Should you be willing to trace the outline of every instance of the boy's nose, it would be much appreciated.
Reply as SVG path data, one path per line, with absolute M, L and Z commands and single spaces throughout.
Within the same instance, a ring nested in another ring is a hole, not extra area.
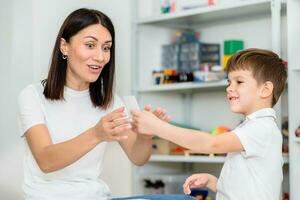
M 232 87 L 229 85 L 228 87 L 227 85 L 226 91 L 228 92 L 232 91 Z

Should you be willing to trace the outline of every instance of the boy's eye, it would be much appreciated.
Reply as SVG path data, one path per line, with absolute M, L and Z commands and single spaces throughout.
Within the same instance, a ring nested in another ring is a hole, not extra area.
M 243 81 L 237 81 L 238 85 L 239 84 L 243 83 Z

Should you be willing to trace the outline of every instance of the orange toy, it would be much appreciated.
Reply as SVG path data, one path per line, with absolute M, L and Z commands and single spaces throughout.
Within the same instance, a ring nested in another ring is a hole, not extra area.
M 216 135 L 231 131 L 231 129 L 227 127 L 223 126 L 219 126 L 215 128 L 213 128 L 212 132 L 211 130 L 212 135 Z

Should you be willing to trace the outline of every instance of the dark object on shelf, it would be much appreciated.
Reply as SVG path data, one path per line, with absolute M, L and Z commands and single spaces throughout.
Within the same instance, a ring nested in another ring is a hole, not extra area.
M 152 200 L 196 200 L 196 198 L 188 195 L 176 194 L 168 195 L 165 194 L 161 195 L 144 195 L 131 197 L 115 198 L 111 199 L 114 200 L 139 200 L 143 199 Z
M 156 180 L 153 182 L 149 179 L 144 179 L 145 185 L 144 184 L 145 191 L 143 191 L 147 194 L 162 194 L 164 193 L 164 189 L 165 185 L 162 180 Z
M 296 137 L 300 137 L 300 126 L 296 129 L 295 133 Z
M 284 195 L 283 200 L 289 200 L 289 193 L 285 192 Z
M 284 154 L 288 154 L 289 150 L 289 146 L 288 142 L 289 144 L 288 137 L 289 139 L 288 134 L 288 120 L 287 118 L 285 119 L 284 120 L 282 124 L 282 138 L 283 136 L 282 152 Z

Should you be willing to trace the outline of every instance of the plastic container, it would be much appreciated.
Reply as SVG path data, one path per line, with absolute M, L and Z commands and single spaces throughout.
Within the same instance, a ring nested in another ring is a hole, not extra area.
M 166 176 L 162 176 L 162 180 L 163 180 L 165 184 L 164 193 L 167 194 L 183 194 L 183 189 L 182 185 L 183 185 L 185 181 L 188 176 L 189 175 L 164 175 Z

